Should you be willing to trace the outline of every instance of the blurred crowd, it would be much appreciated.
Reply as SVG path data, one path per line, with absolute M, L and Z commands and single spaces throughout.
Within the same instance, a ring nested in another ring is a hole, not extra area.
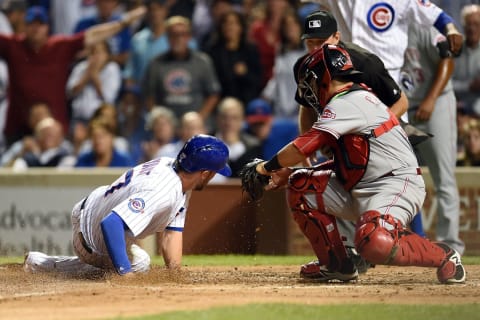
M 68 63 L 68 70 L 53 88 L 43 89 L 59 74 L 34 57 L 47 56 L 56 61 L 58 50 L 48 55 L 42 47 L 36 48 L 25 65 L 20 55 L 0 61 L 0 133 L 0 166 L 18 169 L 33 167 L 127 167 L 161 156 L 175 157 L 185 141 L 195 134 L 208 133 L 217 136 L 227 143 L 230 151 L 230 162 L 235 176 L 246 161 L 256 157 L 268 159 L 298 134 L 298 107 L 294 99 L 296 87 L 293 74 L 293 63 L 306 52 L 301 39 L 304 17 L 321 7 L 314 3 L 283 0 L 23 0 L 0 0 L 0 59 L 21 49 L 6 44 L 11 37 L 32 43 L 45 32 L 50 40 L 72 38 L 93 26 L 116 21 L 123 24 L 122 15 L 142 5 L 147 5 L 147 14 L 108 39 L 75 51 Z M 458 165 L 480 165 L 480 7 L 476 1 L 457 1 L 450 14 L 458 19 L 458 25 L 465 35 L 463 53 L 456 60 L 453 81 L 458 103 Z M 35 71 L 41 80 L 32 91 L 29 75 L 30 64 L 35 64 Z M 448 12 L 450 6 L 434 0 Z

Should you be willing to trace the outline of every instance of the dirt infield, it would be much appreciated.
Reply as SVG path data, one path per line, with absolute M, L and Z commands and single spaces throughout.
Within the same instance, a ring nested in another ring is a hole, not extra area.
M 57 275 L 36 275 L 24 273 L 20 265 L 13 264 L 0 266 L 0 319 L 100 319 L 123 316 L 137 316 L 178 310 L 203 309 L 215 306 L 236 305 L 249 303 L 284 302 L 310 304 L 381 303 L 410 304 L 478 303 L 480 299 L 480 266 L 467 266 L 467 283 L 463 285 L 441 285 L 437 282 L 434 270 L 412 267 L 406 268 L 378 266 L 360 277 L 357 282 L 346 284 L 339 283 L 323 284 L 304 282 L 298 278 L 298 266 L 288 266 L 212 267 L 185 267 L 183 271 L 178 273 L 171 273 L 159 267 L 155 267 L 150 273 L 129 278 L 109 274 L 91 275 L 87 277 L 69 277 Z

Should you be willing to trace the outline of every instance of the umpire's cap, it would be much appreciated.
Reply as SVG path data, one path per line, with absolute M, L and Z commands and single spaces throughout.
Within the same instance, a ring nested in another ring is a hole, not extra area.
M 321 10 L 320 11 L 316 11 L 310 14 L 305 18 L 304 27 L 304 32 L 301 38 L 302 40 L 311 38 L 326 39 L 330 37 L 334 33 L 337 31 L 337 21 L 330 12 Z
M 192 173 L 197 171 L 206 170 L 214 171 L 225 176 L 231 176 L 232 172 L 228 164 L 229 155 L 229 151 L 224 142 L 217 138 L 209 135 L 200 134 L 194 136 L 187 141 L 177 156 L 175 165 L 178 169 L 182 169 L 187 172 Z

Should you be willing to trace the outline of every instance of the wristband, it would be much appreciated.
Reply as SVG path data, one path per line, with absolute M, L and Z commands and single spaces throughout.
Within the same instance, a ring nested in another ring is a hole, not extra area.
M 444 12 L 442 12 L 437 18 L 434 24 L 434 27 L 441 33 L 445 35 L 446 35 L 445 29 L 447 25 L 447 24 L 451 23 L 455 24 L 455 22 L 449 15 Z
M 264 167 L 266 171 L 271 172 L 283 168 L 279 163 L 277 155 L 275 155 L 275 156 L 264 164 Z

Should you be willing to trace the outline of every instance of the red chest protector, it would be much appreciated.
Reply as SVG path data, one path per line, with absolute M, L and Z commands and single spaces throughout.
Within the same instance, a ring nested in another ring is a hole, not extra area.
M 389 119 L 371 131 L 369 135 L 351 134 L 341 136 L 338 140 L 329 133 L 315 129 L 311 129 L 303 135 L 299 136 L 293 143 L 304 155 L 308 156 L 327 145 L 333 153 L 334 157 L 334 170 L 338 179 L 343 185 L 344 189 L 348 191 L 352 189 L 364 175 L 367 167 L 370 153 L 370 138 L 376 138 L 385 133 L 391 130 L 395 126 L 400 124 L 395 115 L 388 110 L 390 115 Z
M 371 131 L 371 133 L 367 135 L 359 135 L 351 134 L 340 137 L 337 141 L 337 148 L 333 147 L 335 158 L 336 167 L 335 170 L 337 177 L 342 183 L 344 187 L 347 191 L 352 189 L 355 184 L 362 178 L 366 170 L 370 153 L 370 138 L 376 138 L 389 131 L 395 126 L 400 124 L 397 118 L 390 110 L 388 110 L 390 118 Z

